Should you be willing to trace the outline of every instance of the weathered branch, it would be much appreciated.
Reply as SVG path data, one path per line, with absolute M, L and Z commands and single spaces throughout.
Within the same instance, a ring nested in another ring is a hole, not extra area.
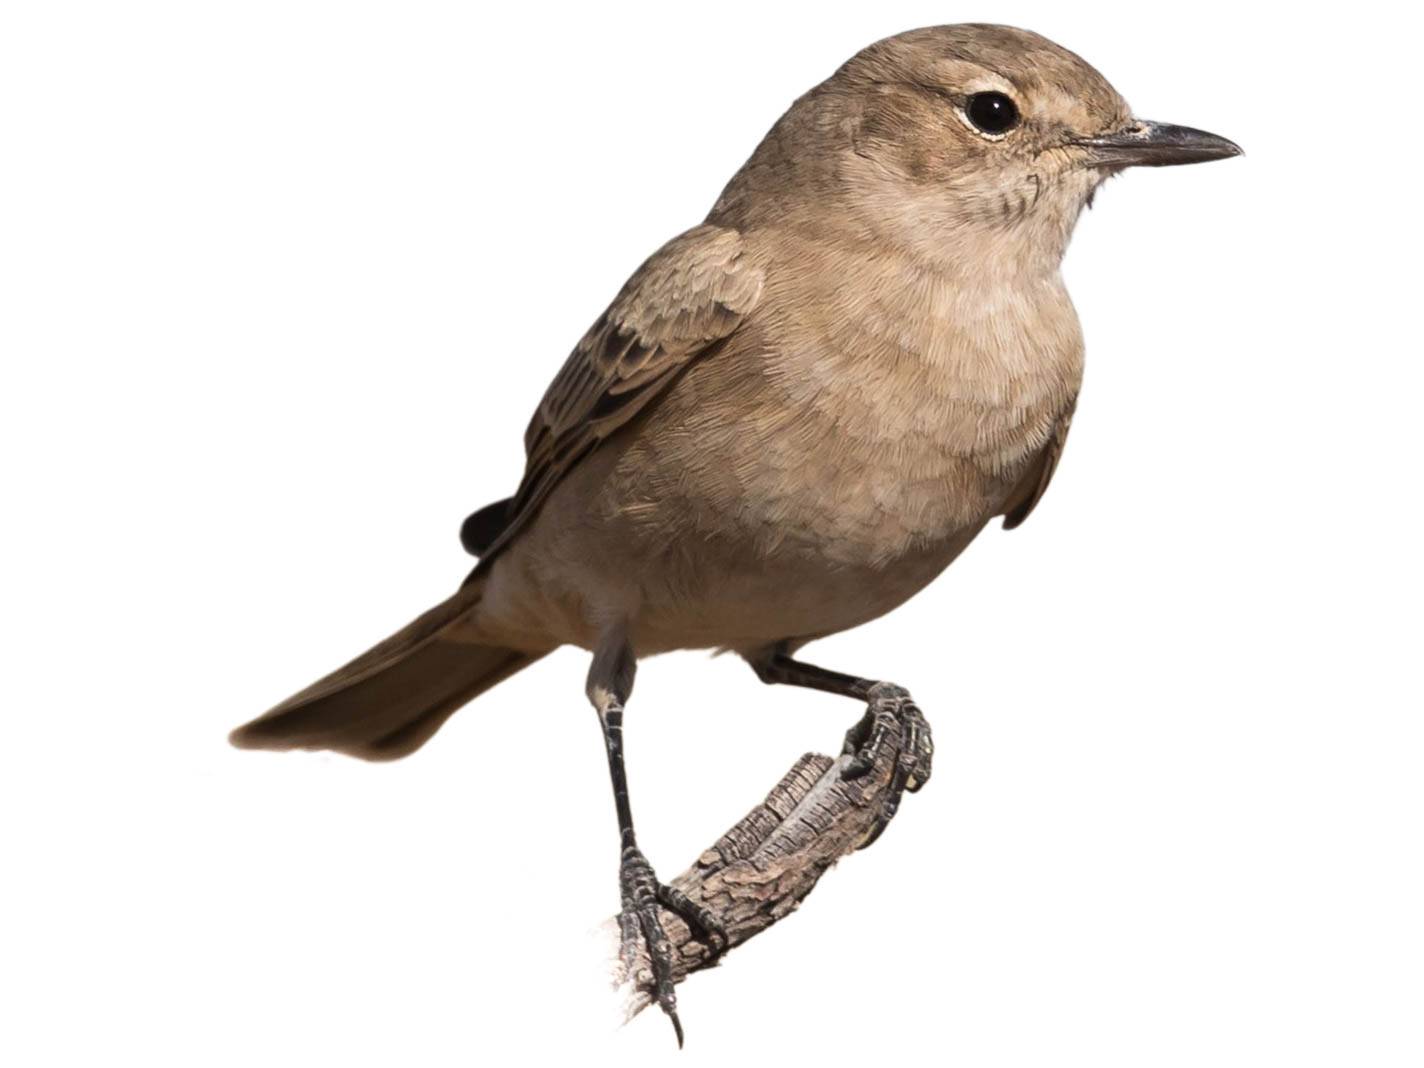
M 841 775 L 849 757 L 834 758 L 817 753 L 803 755 L 762 802 L 699 857 L 690 868 L 670 882 L 694 901 L 705 905 L 720 920 L 729 937 L 728 952 L 793 912 L 836 860 L 856 850 L 872 836 L 888 793 L 898 747 L 891 745 L 867 774 L 849 781 Z M 613 983 L 622 996 L 625 1017 L 629 1019 L 651 1003 L 651 966 L 640 941 L 634 954 L 620 953 L 613 963 Z M 676 982 L 713 962 L 708 951 L 679 916 L 664 909 L 660 912 L 663 928 L 676 949 Z M 615 917 L 605 924 L 613 945 L 619 945 L 618 922 Z

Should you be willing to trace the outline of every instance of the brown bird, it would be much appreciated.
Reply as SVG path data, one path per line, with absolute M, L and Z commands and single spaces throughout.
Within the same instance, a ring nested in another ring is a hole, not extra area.
M 726 941 L 713 918 L 657 879 L 637 845 L 625 778 L 621 730 L 638 658 L 674 649 L 719 647 L 740 653 L 764 681 L 822 689 L 867 703 L 866 714 L 848 736 L 849 776 L 866 771 L 884 746 L 899 746 L 887 821 L 904 790 L 916 790 L 931 774 L 930 731 L 905 688 L 811 666 L 792 657 L 806 642 L 872 620 L 904 602 L 946 568 L 994 517 L 1020 525 L 1044 495 L 1067 434 L 1083 370 L 1082 335 L 1058 268 L 1078 216 L 1105 178 L 1128 166 L 1182 164 L 1239 155 L 1235 143 L 1198 130 L 1138 120 L 1106 79 L 1076 55 L 1033 33 L 997 25 L 960 25 L 916 30 L 870 45 L 789 108 L 726 187 L 705 222 L 672 239 L 635 272 L 558 372 L 526 431 L 527 466 L 516 494 L 470 515 L 460 537 L 479 563 L 456 593 L 380 644 L 232 734 L 239 747 L 331 749 L 378 761 L 412 753 L 466 702 L 565 643 L 593 652 L 586 692 L 602 722 L 620 826 L 623 938 L 647 941 L 659 1001 L 678 1029 L 669 944 L 658 921 L 658 905 L 681 913 L 716 952 Z

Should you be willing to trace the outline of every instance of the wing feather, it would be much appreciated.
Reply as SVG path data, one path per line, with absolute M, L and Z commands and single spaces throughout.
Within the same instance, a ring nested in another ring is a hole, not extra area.
M 1071 407 L 1058 421 L 1051 437 L 1040 456 L 1038 461 L 1012 498 L 1010 506 L 1005 513 L 1003 528 L 1010 531 L 1021 525 L 1032 512 L 1047 490 L 1062 454 L 1074 414 Z
M 651 257 L 635 273 L 578 344 L 552 382 L 525 432 L 526 468 L 520 487 L 507 508 L 505 526 L 480 555 L 484 561 L 491 559 L 531 519 L 551 490 L 586 456 L 653 402 L 691 361 L 714 351 L 736 330 L 761 297 L 763 272 L 749 261 L 738 231 L 704 224 L 676 237 Z

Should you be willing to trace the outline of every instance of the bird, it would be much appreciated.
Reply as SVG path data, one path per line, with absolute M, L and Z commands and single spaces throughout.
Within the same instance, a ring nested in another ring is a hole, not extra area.
M 472 513 L 459 536 L 477 562 L 455 593 L 376 646 L 231 734 L 239 748 L 331 750 L 374 761 L 403 757 L 420 747 L 464 704 L 563 645 L 592 654 L 585 690 L 603 732 L 619 830 L 620 925 L 625 946 L 641 939 L 651 960 L 653 993 L 681 1040 L 671 949 L 658 908 L 679 913 L 713 954 L 727 945 L 716 918 L 657 877 L 636 836 L 623 751 L 624 717 L 640 658 L 687 648 L 739 653 L 764 682 L 823 690 L 865 705 L 847 736 L 845 776 L 863 774 L 892 746 L 895 769 L 878 831 L 932 772 L 933 736 L 909 690 L 889 681 L 829 670 L 798 659 L 803 645 L 881 617 L 931 583 L 993 519 L 1017 528 L 1042 500 L 1065 445 L 1082 379 L 1084 341 L 1059 268 L 1077 220 L 1105 180 L 1127 168 L 1213 161 L 1242 153 L 1232 141 L 1197 129 L 1138 119 L 1103 75 L 1074 53 L 1028 30 L 980 23 L 915 29 L 870 44 L 790 105 L 726 186 L 704 221 L 665 243 L 635 271 L 558 370 L 525 431 L 526 468 L 514 494 Z

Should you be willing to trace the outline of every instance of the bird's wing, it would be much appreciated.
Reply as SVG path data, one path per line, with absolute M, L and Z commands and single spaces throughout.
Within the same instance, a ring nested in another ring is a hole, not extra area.
M 1046 492 L 1062 454 L 1072 420 L 1073 412 L 1071 406 L 1057 422 L 1052 435 L 1035 464 L 1012 496 L 1004 517 L 1003 528 L 1009 530 L 1016 528 L 1026 520 Z
M 756 304 L 762 291 L 763 271 L 748 262 L 738 231 L 704 224 L 673 239 L 645 262 L 631 277 L 609 307 L 577 345 L 550 386 L 526 430 L 527 465 L 519 490 L 509 502 L 498 502 L 498 533 L 488 529 L 492 511 L 485 509 L 467 521 L 467 546 L 488 562 L 529 521 L 550 492 L 579 461 L 653 402 L 690 362 L 719 348 Z

